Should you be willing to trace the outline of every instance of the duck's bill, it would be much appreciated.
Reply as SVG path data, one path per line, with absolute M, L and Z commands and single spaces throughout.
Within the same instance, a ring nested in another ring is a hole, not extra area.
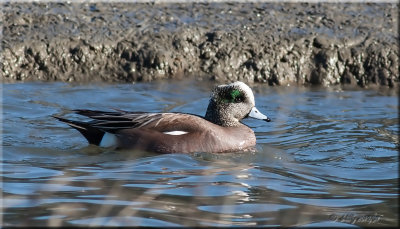
M 270 123 L 271 119 L 267 117 L 267 116 L 263 114 L 255 107 L 253 107 L 248 116 L 253 118 L 263 120 Z

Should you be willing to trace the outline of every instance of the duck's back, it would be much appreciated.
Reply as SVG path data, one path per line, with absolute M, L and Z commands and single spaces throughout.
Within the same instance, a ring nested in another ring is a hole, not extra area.
M 165 113 L 159 119 L 139 128 L 125 129 L 121 129 L 115 133 L 118 139 L 119 148 L 134 148 L 161 153 L 181 153 L 204 152 L 212 152 L 217 153 L 221 152 L 242 150 L 255 145 L 255 136 L 253 130 L 242 124 L 236 127 L 222 127 L 206 120 L 201 117 L 187 114 Z

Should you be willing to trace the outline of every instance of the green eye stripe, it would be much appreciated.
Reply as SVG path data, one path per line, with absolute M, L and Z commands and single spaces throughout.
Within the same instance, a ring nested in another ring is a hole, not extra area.
M 230 94 L 228 94 L 226 95 L 230 97 L 226 97 L 222 99 L 222 102 L 227 103 L 232 103 L 237 102 L 238 98 L 242 96 L 242 94 L 239 90 L 236 89 L 232 90 Z
M 235 99 L 241 95 L 241 94 L 239 90 L 236 89 L 232 91 L 231 94 L 233 100 L 237 100 Z

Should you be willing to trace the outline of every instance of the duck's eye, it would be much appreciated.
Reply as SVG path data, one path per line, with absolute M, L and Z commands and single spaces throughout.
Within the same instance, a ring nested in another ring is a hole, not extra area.
M 235 102 L 237 103 L 245 101 L 244 100 L 244 95 L 238 90 L 236 89 L 232 91 L 231 95 L 234 101 Z
M 244 98 L 243 93 L 236 89 L 233 90 L 225 94 L 223 101 L 225 103 L 237 103 L 245 101 L 244 100 Z

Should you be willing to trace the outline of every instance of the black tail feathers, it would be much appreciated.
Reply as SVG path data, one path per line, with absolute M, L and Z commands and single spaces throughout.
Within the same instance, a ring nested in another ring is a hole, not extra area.
M 65 123 L 79 131 L 87 140 L 90 144 L 99 145 L 105 133 L 105 132 L 95 127 L 94 127 L 90 125 L 92 124 L 83 122 L 70 120 L 63 118 L 55 116 L 52 116 L 60 121 Z

